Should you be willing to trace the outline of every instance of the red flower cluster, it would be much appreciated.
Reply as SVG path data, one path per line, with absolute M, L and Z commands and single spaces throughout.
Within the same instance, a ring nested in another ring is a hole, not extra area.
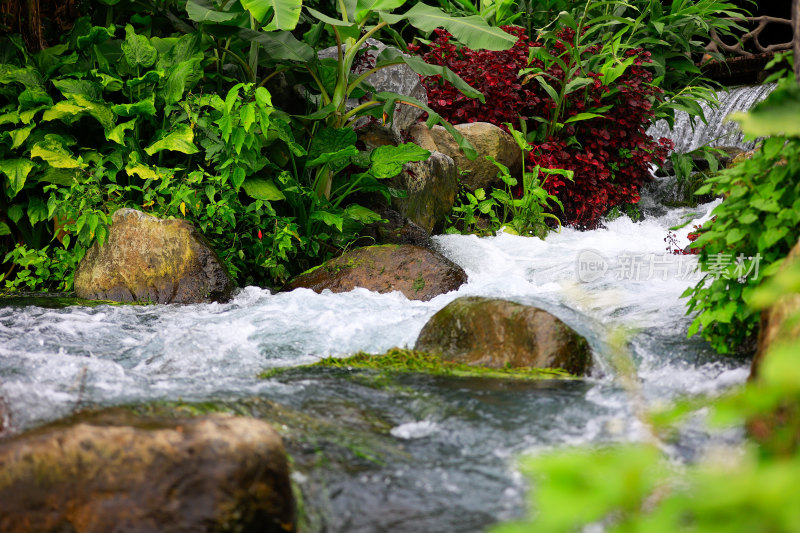
M 557 196 L 564 205 L 564 214 L 556 213 L 568 224 L 584 228 L 594 228 L 606 212 L 614 206 L 638 202 L 640 187 L 651 179 L 650 164 L 663 162 L 672 146 L 670 139 L 653 140 L 645 131 L 653 117 L 651 100 L 662 92 L 651 84 L 652 74 L 641 65 L 649 61 L 650 52 L 639 49 L 626 51 L 627 57 L 635 57 L 634 63 L 609 88 L 599 72 L 587 72 L 586 76 L 594 79 L 593 83 L 566 96 L 560 119 L 562 123 L 579 113 L 594 112 L 601 107 L 607 107 L 602 116 L 565 125 L 530 151 L 528 165 L 574 170 L 574 183 L 551 175 L 544 186 L 548 192 Z M 557 106 L 540 84 L 533 80 L 523 84 L 518 74 L 521 69 L 531 66 L 544 67 L 542 61 L 534 60 L 533 65 L 528 65 L 528 49 L 542 44 L 529 41 L 521 27 L 502 27 L 506 32 L 518 37 L 517 43 L 507 51 L 475 51 L 453 45 L 447 32 L 440 30 L 423 58 L 429 63 L 447 66 L 486 96 L 486 105 L 466 97 L 439 76 L 424 78 L 431 108 L 453 123 L 485 121 L 502 127 L 503 121 L 518 125 L 519 117 L 528 121 L 530 131 L 540 124 L 529 119 L 536 116 L 550 121 Z M 574 47 L 574 31 L 566 29 L 560 32 L 549 54 L 568 60 L 567 47 Z M 555 63 L 546 70 L 548 75 L 566 83 L 564 71 Z M 585 48 L 582 60 L 600 53 L 602 46 Z

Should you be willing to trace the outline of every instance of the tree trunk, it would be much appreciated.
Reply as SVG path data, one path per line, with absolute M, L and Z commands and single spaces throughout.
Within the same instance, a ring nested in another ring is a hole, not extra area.
M 800 82 L 800 0 L 793 0 L 792 5 L 792 17 L 793 39 L 794 74 L 799 84 Z

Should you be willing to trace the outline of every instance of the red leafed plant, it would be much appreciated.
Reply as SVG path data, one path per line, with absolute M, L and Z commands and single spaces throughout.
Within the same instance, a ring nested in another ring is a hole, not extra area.
M 603 45 L 581 45 L 575 31 L 567 28 L 555 33 L 546 43 L 530 41 L 522 28 L 505 26 L 504 31 L 518 37 L 517 43 L 507 51 L 477 51 L 454 45 L 446 31 L 437 29 L 436 37 L 422 57 L 429 63 L 447 66 L 487 97 L 485 104 L 464 96 L 439 76 L 423 78 L 431 108 L 452 123 L 486 121 L 504 128 L 503 122 L 526 122 L 534 149 L 528 154 L 528 166 L 574 170 L 574 183 L 552 175 L 544 185 L 548 193 L 556 195 L 564 205 L 563 219 L 565 223 L 583 228 L 596 227 L 605 213 L 614 206 L 638 202 L 640 187 L 652 178 L 650 165 L 663 162 L 672 146 L 669 139 L 654 140 L 644 132 L 653 118 L 652 106 L 662 92 L 652 84 L 652 75 L 644 66 L 651 54 L 641 49 L 630 49 L 618 54 L 609 54 Z

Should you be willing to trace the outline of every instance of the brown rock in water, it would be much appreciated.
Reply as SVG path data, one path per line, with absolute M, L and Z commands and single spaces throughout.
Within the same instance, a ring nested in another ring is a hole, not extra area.
M 492 124 L 484 122 L 475 122 L 456 125 L 455 129 L 471 143 L 479 155 L 474 161 L 467 159 L 452 136 L 442 126 L 435 126 L 429 130 L 424 124 L 416 124 L 409 131 L 417 144 L 428 150 L 436 150 L 451 157 L 460 171 L 469 171 L 461 177 L 462 184 L 469 190 L 473 191 L 478 188 L 503 187 L 503 182 L 497 177 L 498 168 L 484 156 L 492 156 L 500 163 L 508 167 L 513 177 L 521 174 L 522 152 L 512 137 L 500 128 Z
M 79 298 L 121 301 L 149 301 L 159 303 L 197 303 L 209 301 L 224 301 L 230 298 L 233 284 L 221 261 L 205 239 L 190 223 L 182 220 L 163 220 L 132 209 L 120 209 L 113 214 L 111 226 L 106 243 L 101 247 L 97 242 L 90 248 L 76 270 L 74 281 L 75 292 Z
M 380 293 L 399 291 L 410 299 L 427 301 L 438 295 L 456 290 L 467 281 L 467 276 L 463 269 L 437 252 L 419 246 L 409 245 L 383 245 L 359 248 L 327 262 L 320 266 L 293 279 L 285 289 L 290 290 L 297 288 L 308 288 L 318 292 L 328 289 L 334 292 L 347 292 L 359 286 Z
M 561 368 L 575 375 L 584 375 L 591 369 L 591 352 L 587 341 L 559 319 L 546 311 L 533 307 L 504 300 L 481 297 L 462 297 L 453 301 L 433 316 L 423 328 L 413 349 L 442 354 L 443 359 L 469 364 L 496 368 L 509 367 Z
M 127 413 L 118 410 L 103 412 L 94 418 L 66 427 L 59 423 L 0 442 L 0 532 L 25 532 L 69 531 L 73 533 L 227 531 L 292 532 L 296 529 L 295 505 L 289 479 L 289 469 L 281 438 L 269 425 L 260 420 L 220 415 L 183 420 L 138 419 Z
M 444 226 L 445 219 L 452 209 L 458 192 L 458 178 L 456 166 L 451 158 L 439 152 L 432 152 L 428 160 L 407 163 L 401 173 L 389 181 L 392 187 L 407 191 L 406 198 L 391 198 L 391 207 L 429 233 L 440 232 Z
M 752 361 L 750 379 L 753 380 L 757 378 L 760 365 L 772 346 L 788 341 L 800 340 L 800 321 L 788 320 L 800 310 L 800 294 L 790 293 L 784 296 L 775 304 L 761 313 L 756 353 Z M 798 242 L 789 253 L 781 267 L 781 271 L 800 261 L 800 242 Z

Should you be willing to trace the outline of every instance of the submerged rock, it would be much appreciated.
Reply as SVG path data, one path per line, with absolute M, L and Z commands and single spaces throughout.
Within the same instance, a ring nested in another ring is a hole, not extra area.
M 111 226 L 106 243 L 101 247 L 97 242 L 90 248 L 76 270 L 74 281 L 76 295 L 81 298 L 120 301 L 149 301 L 159 303 L 197 303 L 209 301 L 224 301 L 230 298 L 233 284 L 221 261 L 203 236 L 189 223 L 183 220 L 163 220 L 132 209 L 120 209 L 113 214 Z
M 463 154 L 455 140 L 442 126 L 435 126 L 429 130 L 424 124 L 416 124 L 409 131 L 416 143 L 428 150 L 438 150 L 453 159 L 458 169 L 467 173 L 461 177 L 463 185 L 472 192 L 478 188 L 484 188 L 496 186 L 503 187 L 503 183 L 498 177 L 498 167 L 484 157 L 492 156 L 500 163 L 508 167 L 512 176 L 518 176 L 521 171 L 522 158 L 520 149 L 510 135 L 495 125 L 484 122 L 476 122 L 456 125 L 455 129 L 471 143 L 480 156 L 471 161 Z
M 447 360 L 494 368 L 515 367 L 559 368 L 576 375 L 585 375 L 591 369 L 591 355 L 588 341 L 549 312 L 533 307 L 504 300 L 481 297 L 462 297 L 453 301 L 433 316 L 423 328 L 413 349 L 441 354 Z
M 183 532 L 188 531 L 247 531 L 286 532 L 295 530 L 295 509 L 286 454 L 280 437 L 268 424 L 259 420 L 225 415 L 211 415 L 193 419 L 139 419 L 124 410 L 104 411 L 74 425 L 65 427 L 59 423 L 0 442 L 0 530 L 5 532 L 50 531 L 92 532 L 133 531 Z
M 392 198 L 391 206 L 403 216 L 419 226 L 429 233 L 440 232 L 443 228 L 445 220 L 454 205 L 458 191 L 458 180 L 457 169 L 453 159 L 439 152 L 432 152 L 428 160 L 406 163 L 402 172 L 391 180 L 391 187 L 407 191 L 406 198 Z
M 467 281 L 467 276 L 463 269 L 440 254 L 424 247 L 409 245 L 382 245 L 360 248 L 349 252 L 295 278 L 288 284 L 287 289 L 308 288 L 318 292 L 328 289 L 334 292 L 346 292 L 358 287 L 381 293 L 400 291 L 409 299 L 427 301 L 434 297 L 457 289 Z

